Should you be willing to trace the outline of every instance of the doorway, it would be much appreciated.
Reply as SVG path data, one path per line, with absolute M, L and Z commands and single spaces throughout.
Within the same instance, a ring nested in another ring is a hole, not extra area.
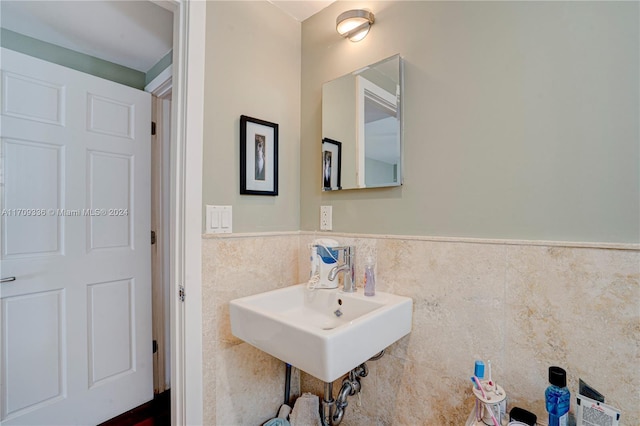
M 169 222 L 170 236 L 173 243 L 170 248 L 169 274 L 170 292 L 169 296 L 170 374 L 172 417 L 172 424 L 202 424 L 202 363 L 201 264 L 201 216 L 203 103 L 206 2 L 192 2 L 181 0 L 149 0 L 173 13 L 173 61 L 174 73 L 172 94 L 171 133 L 171 161 L 169 182 L 170 190 L 169 204 L 170 208 Z M 187 298 L 178 298 L 187 293 Z
M 152 132 L 151 155 L 151 255 L 153 346 L 154 394 L 158 395 L 170 389 L 171 367 L 170 310 L 170 219 L 170 175 L 172 79 L 172 66 L 169 66 L 144 89 L 152 95 Z

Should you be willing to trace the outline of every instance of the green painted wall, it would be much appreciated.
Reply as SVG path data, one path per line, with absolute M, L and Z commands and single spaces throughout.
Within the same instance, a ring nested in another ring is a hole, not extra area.
M 356 6 L 372 9 L 377 19 L 368 36 L 357 44 L 341 38 L 335 32 L 335 19 L 342 11 L 355 7 L 352 1 L 338 1 L 302 23 L 300 211 L 302 231 L 318 230 L 320 205 L 333 205 L 333 230 L 358 233 L 594 242 L 640 243 L 640 79 L 639 2 L 517 2 L 357 1 Z M 321 192 L 321 84 L 399 52 L 405 60 L 404 127 L 404 185 L 396 188 Z
M 150 69 L 147 72 L 145 78 L 145 85 L 147 85 L 154 79 L 163 71 L 172 64 L 173 50 L 168 53 Z
M 300 32 L 301 24 L 269 2 L 263 1 L 214 1 L 207 4 L 207 21 L 205 71 L 207 76 L 205 83 L 203 162 L 203 205 L 233 205 L 233 229 L 235 233 L 246 232 L 299 231 L 300 121 Z M 279 124 L 278 159 L 278 196 L 239 195 L 240 118 L 241 114 Z
M 146 77 L 145 73 L 107 61 L 39 40 L 2 28 L 0 32 L 0 45 L 5 48 L 16 51 L 54 63 L 138 89 L 144 89 L 146 82 Z

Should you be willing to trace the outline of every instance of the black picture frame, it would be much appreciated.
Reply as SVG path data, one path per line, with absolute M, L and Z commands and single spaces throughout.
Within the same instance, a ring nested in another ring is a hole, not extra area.
M 341 184 L 341 168 L 342 146 L 342 142 L 327 138 L 323 138 L 322 143 L 322 189 L 325 191 L 338 190 L 342 189 Z
M 240 194 L 249 195 L 255 195 L 278 196 L 278 124 L 243 115 L 240 116 Z

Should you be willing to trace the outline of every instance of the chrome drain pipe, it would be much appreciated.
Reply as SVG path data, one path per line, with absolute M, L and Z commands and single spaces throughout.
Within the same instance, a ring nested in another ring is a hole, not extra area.
M 333 382 L 324 382 L 324 394 L 322 402 L 321 413 L 322 426 L 338 426 L 343 419 L 345 413 L 345 409 L 348 405 L 347 400 L 348 396 L 353 396 L 359 393 L 362 387 L 360 381 L 364 377 L 368 376 L 368 367 L 365 362 L 349 372 L 348 377 L 343 378 L 342 386 L 336 400 L 333 399 Z M 368 360 L 378 360 L 385 354 L 384 350 Z
M 333 382 L 324 382 L 324 394 L 322 402 L 321 413 L 322 426 L 330 426 L 333 424 L 331 420 L 332 419 L 333 409 L 335 405 L 335 402 L 332 396 L 333 390 Z
M 343 380 L 342 386 L 335 404 L 335 411 L 332 417 L 332 426 L 338 426 L 344 417 L 346 407 L 348 406 L 347 397 L 357 395 L 361 390 L 361 385 L 360 381 L 362 377 L 366 377 L 368 374 L 368 369 L 365 362 L 356 368 L 350 371 L 349 376 L 344 379 Z

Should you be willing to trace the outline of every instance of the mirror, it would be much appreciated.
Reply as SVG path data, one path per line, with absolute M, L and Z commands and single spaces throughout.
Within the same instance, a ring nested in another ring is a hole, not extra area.
M 332 190 L 398 186 L 402 184 L 401 160 L 402 156 L 401 130 L 402 60 L 398 54 L 323 84 L 322 99 L 322 190 L 327 191 Z

